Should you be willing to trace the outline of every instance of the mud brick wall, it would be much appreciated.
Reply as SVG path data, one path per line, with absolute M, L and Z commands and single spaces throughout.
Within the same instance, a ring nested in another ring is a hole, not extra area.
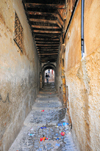
M 2 0 L 4 1 L 0 1 L 0 151 L 8 151 L 9 148 L 12 143 L 20 130 L 24 120 L 28 113 L 30 112 L 38 91 L 39 81 L 39 66 L 38 57 L 36 51 L 35 43 L 33 39 L 29 25 L 25 14 L 23 5 L 21 1 L 19 0 Z M 16 23 L 16 15 L 17 17 L 17 26 Z M 16 33 L 16 30 L 20 30 L 18 31 Z

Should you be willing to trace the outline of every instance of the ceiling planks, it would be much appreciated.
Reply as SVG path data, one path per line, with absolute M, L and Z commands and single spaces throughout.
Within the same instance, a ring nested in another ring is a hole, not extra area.
M 63 14 L 59 13 L 63 11 L 59 11 L 65 9 L 65 0 L 24 0 L 25 10 L 27 14 L 30 24 L 32 31 L 34 35 L 35 40 L 38 53 L 41 62 L 46 62 L 48 61 L 53 62 L 51 61 L 55 62 L 57 58 L 59 45 L 60 41 L 60 37 L 62 33 L 63 24 L 64 24 Z

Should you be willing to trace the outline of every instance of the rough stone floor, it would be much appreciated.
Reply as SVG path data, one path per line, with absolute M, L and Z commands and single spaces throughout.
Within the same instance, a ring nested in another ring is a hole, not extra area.
M 65 118 L 66 110 L 66 109 L 62 107 L 62 104 L 59 99 L 56 93 L 53 82 L 52 84 L 45 85 L 44 89 L 41 91 L 40 92 L 32 108 L 32 110 L 27 117 L 24 122 L 24 124 L 21 130 L 16 139 L 10 148 L 9 151 L 78 151 L 73 141 L 71 133 L 69 124 L 67 118 Z

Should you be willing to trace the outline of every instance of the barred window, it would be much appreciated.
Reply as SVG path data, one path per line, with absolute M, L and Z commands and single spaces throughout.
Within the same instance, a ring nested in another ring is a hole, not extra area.
M 19 48 L 22 53 L 23 51 L 23 29 L 17 14 L 15 11 L 15 20 L 14 33 L 14 40 L 16 44 Z

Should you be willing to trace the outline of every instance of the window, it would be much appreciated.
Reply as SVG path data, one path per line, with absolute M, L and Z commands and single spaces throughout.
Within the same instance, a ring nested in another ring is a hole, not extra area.
M 22 53 L 23 53 L 23 29 L 17 14 L 15 11 L 15 20 L 14 33 L 14 40 L 16 44 L 19 48 Z

